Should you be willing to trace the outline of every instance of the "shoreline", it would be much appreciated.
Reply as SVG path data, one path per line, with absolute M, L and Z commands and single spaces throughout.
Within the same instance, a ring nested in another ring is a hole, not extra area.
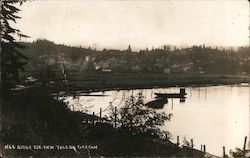
M 159 74 L 128 74 L 129 75 L 123 74 L 92 74 L 82 79 L 78 80 L 74 78 L 66 83 L 59 91 L 74 92 L 79 91 L 87 93 L 105 91 L 117 90 L 144 89 L 162 88 L 179 87 L 198 87 L 228 85 L 240 85 L 243 83 L 250 84 L 250 77 L 246 75 L 245 76 L 235 75 L 196 75 L 198 76 L 190 75 L 176 74 L 172 76 L 168 76 Z

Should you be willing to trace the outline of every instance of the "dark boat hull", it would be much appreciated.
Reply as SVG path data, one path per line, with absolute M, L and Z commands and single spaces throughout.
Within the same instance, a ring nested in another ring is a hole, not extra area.
M 147 106 L 151 108 L 158 109 L 162 109 L 167 102 L 168 104 L 168 100 L 167 99 L 159 98 L 150 102 L 146 103 L 146 107 Z

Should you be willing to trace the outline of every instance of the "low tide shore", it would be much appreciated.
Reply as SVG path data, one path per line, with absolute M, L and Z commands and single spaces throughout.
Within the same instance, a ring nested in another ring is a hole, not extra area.
M 88 92 L 99 91 L 118 90 L 135 89 L 163 88 L 172 87 L 189 87 L 202 86 L 225 85 L 239 85 L 243 83 L 250 83 L 250 75 L 234 75 L 212 74 L 173 74 L 169 75 L 163 74 L 129 74 L 107 73 L 91 73 L 89 74 L 82 74 L 77 77 L 73 76 L 69 76 L 69 80 L 67 80 L 66 87 L 67 91 L 84 91 Z

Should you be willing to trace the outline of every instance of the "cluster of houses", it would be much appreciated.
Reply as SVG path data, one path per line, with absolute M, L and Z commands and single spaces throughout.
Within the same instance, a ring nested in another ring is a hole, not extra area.
M 207 67 L 202 66 L 202 61 L 198 59 L 196 60 L 187 60 L 180 62 L 173 60 L 173 61 L 169 58 L 159 58 L 161 57 L 156 58 L 150 62 L 143 62 L 139 59 L 133 60 L 126 60 L 121 58 L 113 57 L 109 57 L 111 58 L 97 60 L 95 56 L 85 56 L 80 59 L 76 62 L 71 62 L 66 59 L 61 57 L 61 58 L 56 60 L 55 57 L 50 57 L 46 59 L 44 65 L 52 67 L 56 67 L 57 71 L 62 71 L 64 74 L 66 70 L 73 71 L 83 71 L 102 72 L 109 73 L 114 72 L 121 73 L 125 72 L 138 73 L 161 73 L 165 74 L 176 73 L 191 73 L 202 74 L 207 73 Z M 235 62 L 237 65 L 241 66 L 247 63 L 250 63 L 250 58 L 244 58 Z M 215 60 L 209 60 L 208 63 L 212 67 L 216 62 Z M 242 71 L 241 73 L 247 74 L 248 72 Z
M 240 67 L 246 67 L 246 65 L 250 65 L 250 57 L 242 58 L 244 57 L 239 57 L 235 58 L 224 53 L 221 59 L 219 54 L 208 52 L 192 52 L 195 50 L 191 49 L 182 50 L 179 54 L 171 53 L 156 53 L 146 52 L 142 53 L 130 52 L 114 52 L 107 50 L 99 53 L 87 54 L 80 56 L 77 60 L 73 60 L 68 56 L 63 53 L 52 54 L 45 54 L 38 57 L 32 62 L 34 63 L 29 63 L 31 69 L 37 66 L 36 70 L 43 70 L 50 69 L 50 71 L 62 74 L 67 75 L 67 71 L 82 72 L 86 72 L 90 71 L 92 72 L 115 73 L 160 73 L 164 74 L 179 73 L 193 73 L 197 74 L 216 73 L 224 73 L 219 65 L 227 64 L 227 67 L 232 64 L 237 69 Z M 244 70 L 240 70 L 242 71 L 237 71 L 241 74 L 246 74 L 250 73 Z M 222 60 L 223 64 L 219 62 Z
M 154 63 L 147 63 L 149 64 L 143 63 L 127 63 L 127 62 L 123 60 L 119 61 L 120 60 L 114 58 L 114 57 L 109 60 L 103 60 L 93 63 L 95 71 L 108 72 L 122 72 L 126 70 L 130 72 L 142 73 L 145 72 L 157 72 L 166 74 L 173 73 L 193 73 L 193 72 L 202 74 L 205 73 L 202 67 L 201 66 L 197 67 L 195 67 L 193 62 L 183 63 L 171 63 L 168 58 L 165 63 L 156 62 Z

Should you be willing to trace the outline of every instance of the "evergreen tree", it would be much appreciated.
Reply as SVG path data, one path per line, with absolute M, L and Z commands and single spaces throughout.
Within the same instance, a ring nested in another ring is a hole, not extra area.
M 19 19 L 20 17 L 16 15 L 20 10 L 15 6 L 19 4 L 21 5 L 25 0 L 4 0 L 2 1 L 1 2 L 1 23 L 0 27 L 1 31 L 1 81 L 1 95 L 3 100 L 7 99 L 12 96 L 11 95 L 10 90 L 13 86 L 19 82 L 19 78 L 18 71 L 20 70 L 24 70 L 23 67 L 25 65 L 24 61 L 28 58 L 18 51 L 23 48 L 25 47 L 16 41 L 14 37 L 15 35 L 21 37 L 28 37 L 22 34 L 21 34 L 20 30 L 14 28 L 10 26 L 10 22 L 12 22 L 16 23 L 16 19 Z

